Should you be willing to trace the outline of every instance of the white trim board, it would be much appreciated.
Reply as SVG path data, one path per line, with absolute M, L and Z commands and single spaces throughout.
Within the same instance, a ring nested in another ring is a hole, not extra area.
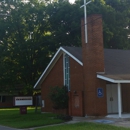
M 59 56 L 61 51 L 63 55 L 63 53 L 65 53 L 70 56 L 70 57 L 76 61 L 82 66 L 83 66 L 83 63 L 70 53 L 66 50 L 63 48 L 61 46 L 53 57 L 52 59 L 46 68 L 43 72 L 40 77 L 35 84 L 34 87 L 35 88 L 39 85 L 40 81 L 42 81 L 43 76 L 44 76 L 49 69 L 51 65 L 56 59 L 58 56 L 58 54 Z M 58 57 L 58 59 L 59 59 L 59 58 Z
M 130 83 L 130 80 L 116 80 L 111 78 L 105 77 L 107 76 L 99 75 L 97 73 L 97 78 L 107 81 L 114 83 Z

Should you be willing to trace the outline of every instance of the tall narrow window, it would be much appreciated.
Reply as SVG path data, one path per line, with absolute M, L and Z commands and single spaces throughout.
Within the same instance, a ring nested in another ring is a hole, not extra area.
M 70 69 L 69 60 L 69 56 L 66 54 L 64 54 L 64 85 L 68 87 L 68 91 L 70 91 Z

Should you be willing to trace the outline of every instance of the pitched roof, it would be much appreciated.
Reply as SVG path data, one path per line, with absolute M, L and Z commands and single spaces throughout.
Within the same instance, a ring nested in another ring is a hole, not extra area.
M 104 49 L 105 65 L 105 73 L 108 74 L 130 74 L 130 50 L 125 50 L 109 49 Z
M 40 85 L 44 80 L 48 74 L 55 64 L 61 55 L 65 53 L 67 54 L 77 62 L 81 65 L 83 65 L 81 55 L 81 48 L 75 47 L 67 47 L 63 46 L 65 47 L 60 47 L 50 62 L 46 68 L 41 75 L 40 78 L 39 78 L 34 86 L 34 88 L 40 88 Z
M 104 75 L 103 73 L 98 73 L 97 77 L 104 80 L 115 83 L 130 83 L 130 50 L 126 50 L 110 49 L 104 49 L 104 57 L 105 67 L 105 71 Z
M 125 80 L 129 82 L 130 82 L 130 50 L 126 50 L 108 49 L 104 49 L 104 56 L 105 68 L 105 72 L 103 73 L 97 72 L 97 77 L 108 81 L 112 81 L 114 82 L 118 80 Z M 82 48 L 80 47 L 68 47 L 62 46 L 64 47 L 60 47 L 56 54 L 55 54 L 53 58 L 47 67 L 38 80 L 34 86 L 34 88 L 35 88 L 40 85 L 40 84 L 45 78 L 50 71 L 51 69 L 55 64 L 58 59 L 61 55 L 61 54 L 65 53 L 69 55 L 71 57 L 77 62 L 81 65 L 83 65 L 82 60 Z M 113 79 L 111 80 L 106 80 L 108 79 Z
M 130 50 L 126 50 L 110 49 L 104 49 L 104 54 L 105 70 L 105 74 L 130 74 Z M 66 50 L 73 55 L 79 60 L 82 62 L 82 48 L 80 47 L 62 47 Z
M 82 62 L 82 48 L 80 47 L 70 47 L 64 46 L 61 48 L 63 48 L 67 51 L 74 56 L 80 61 Z

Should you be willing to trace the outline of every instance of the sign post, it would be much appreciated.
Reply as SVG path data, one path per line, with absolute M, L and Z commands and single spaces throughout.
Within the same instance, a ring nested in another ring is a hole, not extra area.
M 20 106 L 20 114 L 27 114 L 27 106 Z
M 14 106 L 19 106 L 20 108 L 20 114 L 27 114 L 27 106 L 32 106 L 33 104 L 33 97 L 31 96 L 22 96 L 18 97 L 14 97 Z

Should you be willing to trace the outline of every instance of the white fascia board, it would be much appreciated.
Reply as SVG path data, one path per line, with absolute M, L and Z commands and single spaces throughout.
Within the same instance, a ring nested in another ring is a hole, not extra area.
M 62 52 L 63 51 L 76 61 L 82 66 L 83 66 L 83 63 L 75 57 L 70 53 L 63 48 L 61 47 Z
M 61 47 L 60 47 L 56 53 L 53 57 L 52 59 L 46 68 L 43 72 L 38 80 L 34 86 L 35 89 L 39 83 L 42 79 L 42 78 L 49 68 L 57 56 L 58 54 L 61 50 L 67 54 L 75 60 L 81 65 L 83 66 L 83 63 L 80 61 L 75 57 L 67 51 Z
M 114 83 L 130 83 L 130 80 L 115 80 L 111 78 L 110 78 L 100 75 L 97 74 L 97 78 L 102 79 L 106 81 L 108 81 Z
M 112 79 L 104 76 L 100 75 L 97 74 L 97 78 L 102 79 L 106 81 L 108 81 L 114 83 L 115 83 L 115 80 Z

